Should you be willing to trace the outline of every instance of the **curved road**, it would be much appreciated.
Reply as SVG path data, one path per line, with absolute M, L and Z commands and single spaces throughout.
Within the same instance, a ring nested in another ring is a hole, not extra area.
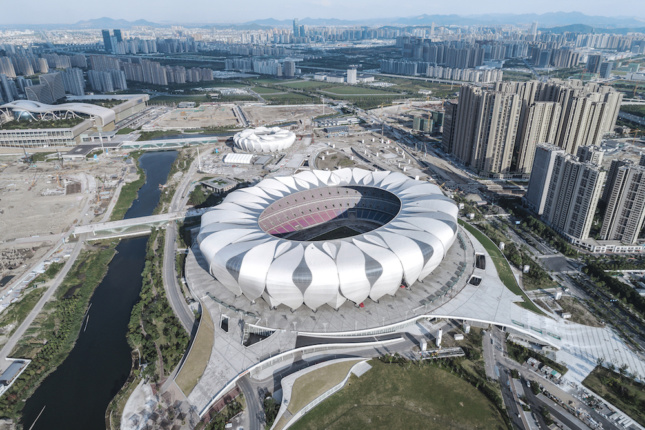
M 237 383 L 245 398 L 248 410 L 250 423 L 249 430 L 262 430 L 266 421 L 263 404 L 261 402 L 257 391 L 250 382 L 248 374 L 242 378 Z
M 166 229 L 164 253 L 163 274 L 163 282 L 169 302 L 175 314 L 180 320 L 182 324 L 191 337 L 196 331 L 197 326 L 194 314 L 187 304 L 177 280 L 176 273 L 176 248 L 177 228 L 176 224 L 171 223 Z M 184 207 L 188 196 L 188 191 L 192 182 L 191 180 L 197 169 L 197 158 L 195 158 L 179 184 L 171 201 L 169 212 L 174 212 Z

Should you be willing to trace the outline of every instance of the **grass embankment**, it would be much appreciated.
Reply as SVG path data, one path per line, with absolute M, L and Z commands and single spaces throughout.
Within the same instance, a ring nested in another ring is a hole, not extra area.
M 397 95 L 401 95 L 397 93 L 390 91 L 386 91 L 373 87 L 369 88 L 350 85 L 346 86 L 337 86 L 324 89 L 322 92 L 329 93 L 336 95 Z
M 214 332 L 215 328 L 209 312 L 203 312 L 200 321 L 200 325 L 192 345 L 188 356 L 175 380 L 175 381 L 184 394 L 188 396 L 192 391 L 201 377 L 209 361 L 214 342 Z
M 418 363 L 404 362 L 388 364 L 378 360 L 371 360 L 372 369 L 359 378 L 352 375 L 344 388 L 323 402 L 293 425 L 293 429 L 374 429 L 411 428 L 437 429 L 456 428 L 481 429 L 503 429 L 510 428 L 498 406 L 474 386 L 457 375 L 464 372 L 457 368 L 453 369 L 449 368 L 454 363 L 424 362 Z
M 47 282 L 55 277 L 63 267 L 65 263 L 61 262 L 57 263 L 51 263 L 47 269 L 30 282 L 29 288 L 24 291 L 22 298 L 18 301 L 9 305 L 0 317 L 0 332 L 7 337 L 11 336 L 35 306 L 45 292 L 45 289 L 34 289 L 41 284 Z M 8 325 L 12 327 L 7 330 Z
M 46 376 L 57 368 L 67 356 L 73 347 L 80 331 L 82 321 L 92 294 L 107 272 L 108 265 L 115 253 L 116 241 L 95 244 L 93 249 L 81 253 L 70 271 L 55 293 L 55 299 L 48 302 L 10 355 L 17 358 L 27 358 L 33 360 L 29 366 L 0 399 L 0 416 L 17 419 L 24 404 L 23 400 L 29 397 Z
M 595 368 L 593 372 L 587 376 L 583 382 L 584 386 L 605 399 L 627 414 L 641 425 L 645 426 L 645 385 L 637 383 L 630 378 L 621 376 L 601 366 Z
M 120 135 L 128 134 L 134 131 L 134 129 L 127 127 L 125 127 L 121 129 L 115 134 Z
M 527 359 L 531 357 L 547 365 L 553 369 L 559 372 L 563 375 L 567 373 L 568 369 L 566 366 L 554 361 L 543 355 L 535 351 L 514 343 L 512 342 L 507 342 L 507 350 L 509 357 L 521 364 L 527 361 Z
M 294 383 L 291 398 L 287 409 L 293 414 L 295 414 L 308 404 L 330 389 L 342 382 L 353 366 L 361 360 L 352 360 L 329 365 L 315 371 L 306 374 L 297 379 Z
M 121 189 L 117 202 L 114 207 L 109 221 L 115 221 L 123 219 L 123 218 L 137 196 L 140 188 L 145 184 L 145 171 L 139 166 L 138 161 L 139 157 L 144 153 L 139 151 L 130 154 L 130 156 L 137 167 L 139 178 L 132 182 L 124 185 Z
M 574 296 L 569 297 L 565 296 L 558 300 L 558 304 L 562 307 L 563 311 L 571 313 L 571 321 L 580 324 L 595 327 L 602 327 L 604 326 L 593 313 L 589 311 L 587 307 L 588 305 L 582 302 L 582 300 Z
M 39 162 L 48 161 L 47 157 L 51 155 L 56 154 L 56 152 L 38 152 L 31 154 L 32 161 L 35 162 Z
M 140 295 L 140 300 L 133 308 L 129 325 L 127 339 L 133 349 L 138 349 L 141 354 L 141 361 L 148 364 L 141 376 L 150 376 L 156 382 L 160 381 L 171 373 L 180 361 L 188 345 L 189 338 L 179 320 L 175 315 L 167 299 L 162 280 L 164 241 L 163 231 L 155 230 L 151 233 L 147 246 L 146 262 L 142 274 L 142 287 Z
M 173 197 L 176 191 L 178 181 L 173 180 L 174 176 L 179 172 L 184 173 L 188 171 L 197 153 L 197 149 L 185 148 L 178 152 L 178 156 L 173 163 L 169 172 L 166 184 L 166 188 L 162 190 L 158 204 L 153 213 L 155 214 L 164 213 L 168 210 Z
M 23 321 L 43 295 L 46 289 L 44 288 L 38 288 L 36 289 L 31 289 L 23 294 L 22 298 L 18 301 L 9 305 L 5 311 L 0 315 L 0 331 L 4 337 L 9 338 Z M 3 341 L 0 344 L 3 345 L 7 342 Z
M 497 270 L 499 277 L 507 288 L 512 292 L 520 296 L 525 300 L 518 304 L 526 309 L 544 316 L 544 313 L 533 303 L 519 286 L 507 261 L 499 249 L 487 236 L 471 225 L 459 219 L 459 223 L 471 233 L 484 247 L 489 254 Z
M 142 364 L 147 365 L 143 370 L 133 367 L 127 381 L 109 404 L 106 413 L 106 426 L 111 429 L 119 429 L 121 425 L 121 418 L 126 402 L 136 387 L 143 378 L 150 377 L 154 383 L 158 383 L 167 377 L 174 369 L 183 355 L 188 343 L 188 336 L 172 310 L 165 294 L 162 279 L 162 273 L 164 237 L 163 231 L 153 230 L 148 241 L 145 267 L 142 273 L 142 287 L 139 301 L 134 307 L 132 311 L 128 329 L 127 338 L 135 356 L 133 365 L 137 364 L 137 352 Z

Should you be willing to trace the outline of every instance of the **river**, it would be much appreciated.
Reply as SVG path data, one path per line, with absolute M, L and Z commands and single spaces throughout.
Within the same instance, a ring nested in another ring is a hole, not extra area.
M 109 403 L 125 382 L 131 367 L 130 348 L 126 340 L 127 328 L 133 306 L 137 302 L 142 283 L 141 276 L 145 261 L 147 237 L 138 237 L 121 241 L 116 249 L 117 253 L 109 265 L 108 272 L 93 294 L 89 311 L 75 346 L 61 365 L 47 377 L 25 404 L 22 421 L 25 429 L 29 429 L 42 411 L 41 415 L 33 426 L 33 430 L 54 430 L 58 429 L 73 430 L 94 430 L 105 429 L 105 412 Z M 176 151 L 146 153 L 139 158 L 140 165 L 146 174 L 146 182 L 124 218 L 130 218 L 151 215 L 156 207 L 160 197 L 159 185 L 165 183 L 172 164 L 178 155 Z

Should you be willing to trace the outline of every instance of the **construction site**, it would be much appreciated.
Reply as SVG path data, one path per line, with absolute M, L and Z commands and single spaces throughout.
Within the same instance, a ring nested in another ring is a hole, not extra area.
M 15 154 L 4 154 L 0 163 L 0 281 L 0 297 L 7 294 L 6 289 L 12 281 L 26 275 L 30 279 L 34 278 L 27 271 L 45 257 L 50 250 L 61 242 L 67 230 L 82 219 L 88 221 L 99 221 L 108 216 L 108 206 L 124 181 L 130 181 L 137 177 L 136 168 L 132 162 L 124 161 L 123 155 L 115 151 L 109 156 L 103 155 L 94 161 L 87 160 L 70 162 L 55 157 L 45 161 L 34 161 L 31 157 L 26 159 L 17 150 Z M 10 304 L 1 299 L 0 309 Z
M 163 115 L 148 125 L 144 126 L 143 130 L 154 130 L 158 129 L 165 130 L 180 130 L 199 129 L 217 127 L 233 127 L 241 125 L 237 119 L 234 111 L 235 105 L 217 104 L 203 104 L 195 108 L 177 108 Z

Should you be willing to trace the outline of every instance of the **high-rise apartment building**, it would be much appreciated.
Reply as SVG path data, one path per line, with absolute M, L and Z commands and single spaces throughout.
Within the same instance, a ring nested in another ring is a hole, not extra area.
M 557 153 L 553 162 L 553 167 L 549 183 L 544 185 L 547 187 L 542 217 L 544 221 L 557 231 L 565 236 L 572 242 L 578 244 L 588 238 L 598 201 L 600 197 L 606 174 L 600 167 L 588 162 L 582 162 L 570 154 Z
M 467 165 L 475 169 L 479 174 L 491 177 L 519 176 L 528 177 L 532 167 L 536 145 L 543 142 L 556 144 L 570 154 L 576 154 L 579 147 L 599 145 L 603 136 L 614 129 L 623 96 L 611 87 L 572 81 L 551 80 L 547 82 L 497 82 L 493 90 L 469 85 L 462 86 L 457 109 L 450 113 L 453 124 L 444 128 L 443 147 Z
M 85 95 L 85 82 L 83 77 L 83 73 L 80 69 L 76 68 L 71 68 L 62 72 L 63 84 L 64 84 L 65 92 L 78 96 L 81 96 Z
M 109 30 L 102 30 L 102 35 L 104 44 L 104 48 L 106 52 L 111 53 L 113 52 L 113 49 L 112 42 Z
M 457 122 L 452 152 L 467 165 L 472 167 L 481 174 L 492 176 L 502 176 L 510 173 L 514 146 L 521 112 L 521 101 L 519 95 L 504 91 L 490 91 L 474 86 L 462 86 L 457 111 Z
M 12 82 L 5 74 L 0 74 L 0 98 L 2 98 L 3 102 L 9 102 L 14 101 L 13 90 L 12 92 L 11 83 Z
M 589 55 L 587 59 L 586 70 L 587 72 L 592 73 L 599 73 L 602 60 L 602 55 Z
M 555 160 L 558 155 L 564 156 L 566 154 L 564 150 L 552 144 L 544 143 L 540 143 L 536 148 L 532 169 L 525 200 L 532 211 L 541 216 L 544 212 L 547 197 L 548 185 L 551 181 Z
M 611 186 L 607 183 L 606 188 L 609 196 L 600 235 L 602 240 L 618 240 L 625 244 L 634 244 L 637 240 L 645 219 L 645 166 L 639 165 L 632 162 L 625 162 L 621 166 L 617 166 Z
M 293 77 L 295 76 L 296 68 L 296 64 L 294 61 L 290 60 L 286 60 L 283 64 L 283 73 L 285 77 Z
M 531 171 L 532 166 L 537 144 L 545 142 L 555 142 L 561 111 L 561 106 L 555 102 L 535 102 L 525 110 L 526 114 L 523 118 L 522 128 L 519 135 L 515 149 L 515 157 L 516 163 L 513 167 L 513 171 L 528 175 Z

